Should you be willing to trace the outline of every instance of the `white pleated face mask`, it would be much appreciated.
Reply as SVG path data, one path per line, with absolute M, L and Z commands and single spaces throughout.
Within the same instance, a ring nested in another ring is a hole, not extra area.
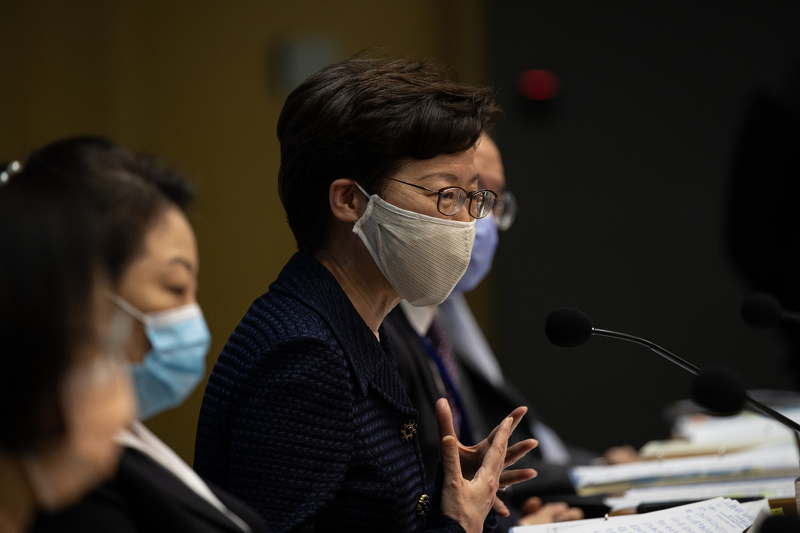
M 444 301 L 464 274 L 470 261 L 472 248 L 475 237 L 475 221 L 463 222 L 432 217 L 397 207 L 386 202 L 377 195 L 370 195 L 357 183 L 358 187 L 369 199 L 365 212 L 355 224 L 353 230 L 362 240 L 378 267 L 398 294 L 414 306 L 438 305 Z

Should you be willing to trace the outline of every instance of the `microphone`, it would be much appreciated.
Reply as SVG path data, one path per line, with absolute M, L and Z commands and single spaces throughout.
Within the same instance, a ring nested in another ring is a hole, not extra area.
M 741 377 L 731 369 L 720 364 L 702 372 L 693 379 L 691 386 L 691 397 L 694 402 L 712 413 L 720 415 L 734 415 L 742 410 L 748 398 L 745 384 Z
M 784 310 L 779 300 L 771 294 L 763 292 L 756 292 L 746 296 L 741 305 L 740 312 L 743 319 L 748 325 L 757 328 L 768 328 L 776 325 L 782 320 L 790 322 L 800 323 L 800 313 Z
M 753 399 L 747 395 L 745 384 L 732 370 L 716 368 L 705 372 L 698 367 L 686 361 L 665 349 L 647 340 L 627 334 L 595 328 L 590 318 L 585 313 L 573 308 L 564 307 L 553 310 L 548 316 L 545 325 L 545 333 L 549 341 L 557 346 L 568 348 L 580 346 L 589 340 L 594 335 L 616 338 L 642 345 L 697 376 L 692 387 L 693 400 L 701 406 L 713 412 L 728 414 L 739 412 L 745 406 L 777 421 L 790 429 L 800 432 L 800 425 L 785 416 Z
M 795 431 L 800 432 L 800 425 L 771 408 L 753 399 L 747 394 L 744 381 L 730 368 L 719 365 L 699 374 L 693 381 L 691 388 L 692 401 L 715 414 L 726 415 L 736 414 L 746 407 L 770 418 Z
M 554 310 L 548 315 L 545 325 L 545 334 L 550 342 L 558 347 L 570 348 L 580 346 L 586 342 L 594 335 L 616 338 L 638 344 L 647 348 L 697 376 L 701 373 L 701 369 L 659 346 L 647 340 L 627 334 L 597 328 L 593 327 L 591 319 L 585 313 L 573 308 L 563 307 Z

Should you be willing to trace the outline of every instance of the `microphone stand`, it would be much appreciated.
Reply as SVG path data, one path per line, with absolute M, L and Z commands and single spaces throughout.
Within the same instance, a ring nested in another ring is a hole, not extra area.
M 592 327 L 591 334 L 595 335 L 619 339 L 634 343 L 645 347 L 691 373 L 697 376 L 703 371 L 698 367 L 650 341 L 628 334 Z M 753 399 L 745 393 L 744 407 L 768 417 L 793 430 L 798 448 L 800 454 L 800 425 L 777 411 Z M 800 313 L 783 311 L 782 316 L 783 320 L 800 323 Z M 800 476 L 795 481 L 796 505 L 799 516 L 800 514 Z
M 800 477 L 795 479 L 796 509 L 800 517 Z M 796 431 L 795 430 L 794 435 L 796 444 L 798 448 L 798 452 L 800 453 L 800 432 Z
M 695 375 L 699 375 L 702 371 L 699 367 L 681 358 L 667 350 L 647 340 L 632 335 L 592 327 L 592 334 L 595 335 L 620 339 L 635 343 L 645 347 Z M 746 395 L 745 404 L 749 409 L 768 417 L 793 430 L 800 433 L 800 425 L 792 420 L 771 408 L 757 401 Z

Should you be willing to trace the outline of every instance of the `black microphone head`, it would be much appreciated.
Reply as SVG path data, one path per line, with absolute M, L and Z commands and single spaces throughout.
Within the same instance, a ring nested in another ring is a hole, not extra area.
M 564 307 L 553 310 L 547 317 L 545 327 L 545 333 L 549 341 L 556 346 L 568 348 L 576 347 L 585 343 L 591 338 L 593 326 L 591 319 L 585 313 L 573 308 Z
M 798 517 L 786 515 L 776 515 L 768 518 L 761 524 L 760 533 L 795 533 L 800 532 L 800 520 Z
M 748 325 L 759 328 L 766 328 L 776 325 L 780 322 L 783 312 L 783 308 L 779 300 L 774 296 L 768 293 L 760 292 L 749 294 L 743 301 L 740 310 L 742 318 Z
M 745 383 L 737 373 L 728 367 L 719 365 L 706 370 L 694 378 L 691 388 L 691 396 L 693 401 L 705 409 L 717 415 L 730 415 L 739 413 L 742 409 L 747 398 Z

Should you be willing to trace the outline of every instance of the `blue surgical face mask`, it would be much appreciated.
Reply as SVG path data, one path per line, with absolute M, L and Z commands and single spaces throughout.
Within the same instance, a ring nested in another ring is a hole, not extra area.
M 152 348 L 145 356 L 143 362 L 130 365 L 140 408 L 140 418 L 146 419 L 183 403 L 205 376 L 206 362 L 205 358 L 210 346 L 211 336 L 199 305 L 195 303 L 161 312 L 145 314 L 140 311 L 121 298 L 115 296 L 114 301 L 132 316 L 143 323 L 146 335 Z
M 494 255 L 498 242 L 498 233 L 493 216 L 488 216 L 476 220 L 476 234 L 469 264 L 465 273 L 456 286 L 453 292 L 468 292 L 472 290 L 484 279 L 491 269 Z

